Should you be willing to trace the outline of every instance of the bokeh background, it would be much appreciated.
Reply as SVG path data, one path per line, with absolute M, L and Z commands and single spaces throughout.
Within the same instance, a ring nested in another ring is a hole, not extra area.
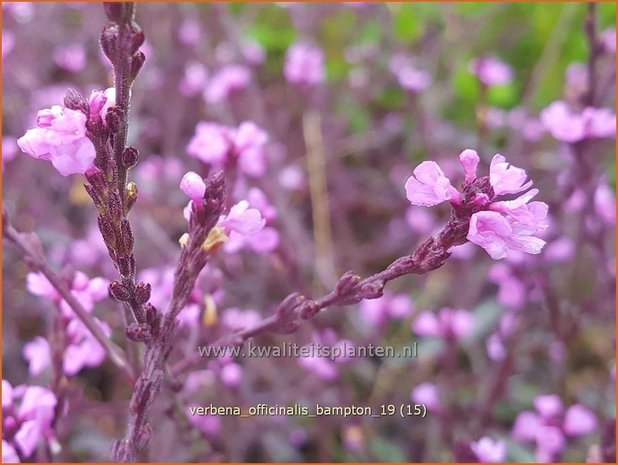
M 589 46 L 584 26 L 589 7 L 575 3 L 428 4 L 195 4 L 139 3 L 136 16 L 146 35 L 146 64 L 133 89 L 129 139 L 140 151 L 140 163 L 131 173 L 141 192 L 130 217 L 136 234 L 136 261 L 162 309 L 169 298 L 171 271 L 179 254 L 178 239 L 187 228 L 181 211 L 187 202 L 177 184 L 188 169 L 206 176 L 211 166 L 186 152 L 200 120 L 235 127 L 250 120 L 268 133 L 263 176 L 227 173 L 236 201 L 257 187 L 275 211 L 268 223 L 278 234 L 275 245 L 219 253 L 202 276 L 171 358 L 173 366 L 196 354 L 197 347 L 270 313 L 280 300 L 294 290 L 314 297 L 333 287 L 339 274 L 351 269 L 365 276 L 381 270 L 448 221 L 448 207 L 410 207 L 402 185 L 422 160 L 437 160 L 452 180 L 463 178 L 456 156 L 465 148 L 477 149 L 486 167 L 494 152 L 526 170 L 550 208 L 551 224 L 543 254 L 495 261 L 472 243 L 458 248 L 444 267 L 424 277 L 404 277 L 390 284 L 382 300 L 324 311 L 291 336 L 261 336 L 259 345 L 324 343 L 382 344 L 398 347 L 419 343 L 417 359 L 365 358 L 346 360 L 261 358 L 197 362 L 165 385 L 152 413 L 153 439 L 144 460 L 189 461 L 469 461 L 600 460 L 615 447 L 615 140 L 611 137 L 586 141 L 584 165 L 593 170 L 589 178 L 579 176 L 572 145 L 554 139 L 538 118 L 540 111 L 558 99 L 577 105 L 585 91 Z M 96 215 L 79 176 L 61 177 L 50 164 L 30 158 L 18 149 L 15 140 L 34 124 L 37 110 L 61 103 L 68 87 L 86 94 L 113 85 L 111 67 L 99 49 L 98 36 L 106 21 L 101 5 L 72 3 L 3 3 L 3 130 L 3 203 L 16 229 L 38 233 L 49 261 L 92 306 L 94 315 L 109 325 L 114 340 L 138 360 L 141 348 L 125 339 L 121 307 L 93 288 L 116 275 L 96 228 Z M 42 436 L 29 460 L 107 461 L 112 441 L 122 436 L 130 389 L 108 361 L 96 360 L 68 375 L 55 364 L 37 370 L 26 344 L 64 334 L 58 301 L 34 294 L 29 270 L 14 248 L 3 242 L 3 378 L 13 385 L 38 385 L 50 389 L 58 400 L 50 433 Z M 344 405 L 373 406 L 423 403 L 429 408 L 426 418 L 191 417 L 189 405 Z M 598 37 L 604 42 L 596 58 L 596 106 L 615 110 L 615 4 L 597 5 Z M 297 42 L 322 49 L 325 77 L 310 83 L 318 61 L 300 73 L 306 82 L 292 82 L 284 73 L 287 52 Z M 438 323 L 450 337 L 431 337 L 413 326 L 423 312 L 438 314 L 445 307 L 465 310 L 466 324 Z M 470 69 L 471 60 L 484 56 L 499 57 L 513 77 L 500 85 L 484 85 Z M 517 417 L 534 411 L 535 421 L 553 429 L 555 445 L 517 433 Z M 566 411 L 575 404 L 587 409 L 578 419 L 591 427 L 569 432 Z M 418 73 L 405 78 L 401 63 Z M 558 398 L 564 406 L 541 411 Z M 56 356 L 67 356 L 62 346 L 53 345 Z

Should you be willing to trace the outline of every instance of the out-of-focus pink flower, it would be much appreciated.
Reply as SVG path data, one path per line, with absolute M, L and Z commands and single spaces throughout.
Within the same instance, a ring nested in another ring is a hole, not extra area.
M 550 262 L 561 263 L 570 261 L 574 254 L 575 248 L 573 242 L 570 238 L 563 236 L 549 243 L 545 249 L 544 254 L 545 259 Z
M 48 109 L 39 111 L 37 115 L 37 127 L 26 131 L 25 135 L 18 139 L 17 143 L 21 150 L 35 158 L 51 161 L 52 165 L 64 176 L 77 173 L 84 173 L 92 167 L 96 154 L 94 145 L 86 135 L 86 116 L 82 112 L 65 108 L 59 105 L 55 105 Z
M 2 34 L 2 58 L 4 59 L 5 56 L 13 49 L 15 41 L 14 35 L 9 31 L 4 31 L 3 29 Z
M 46 438 L 53 438 L 52 423 L 55 415 L 56 397 L 50 390 L 42 387 L 21 385 L 14 388 L 4 379 L 2 385 L 3 395 L 3 430 L 9 429 L 14 432 L 12 439 L 6 442 L 10 448 L 6 451 L 4 449 L 5 443 L 3 439 L 3 462 L 5 453 L 12 460 L 14 453 L 18 450 L 23 458 L 31 457 L 41 439 Z M 5 399 L 5 389 L 8 394 Z
M 190 171 L 185 174 L 182 179 L 180 183 L 180 188 L 192 201 L 197 209 L 202 205 L 202 201 L 205 193 L 206 187 L 205 183 L 201 176 L 194 172 Z
M 222 311 L 221 316 L 221 323 L 229 329 L 229 330 L 236 331 L 242 330 L 253 326 L 259 322 L 261 318 L 259 313 L 255 310 L 249 309 L 240 309 L 233 306 Z
M 506 445 L 504 441 L 500 440 L 495 440 L 490 437 L 486 436 L 479 440 L 470 444 L 471 449 L 477 457 L 479 463 L 498 463 L 504 461 L 506 453 Z
M 251 78 L 251 74 L 250 69 L 241 65 L 231 64 L 225 66 L 213 75 L 206 88 L 204 95 L 206 102 L 213 104 L 220 103 L 229 98 L 232 93 L 245 89 L 249 85 Z
M 583 63 L 573 63 L 568 66 L 565 75 L 565 91 L 570 100 L 574 101 L 584 95 L 588 90 L 588 73 L 587 66 Z
M 233 129 L 215 123 L 199 122 L 196 127 L 196 131 L 187 148 L 187 153 L 195 158 L 218 167 L 224 163 L 231 146 L 231 142 L 233 135 Z
M 459 198 L 459 193 L 451 184 L 449 179 L 445 176 L 438 164 L 432 161 L 424 161 L 415 168 L 411 177 L 406 182 L 405 186 L 407 198 L 413 205 L 422 206 L 434 206 L 444 201 Z
M 252 207 L 257 208 L 261 213 L 266 222 L 270 222 L 276 219 L 277 215 L 277 210 L 270 202 L 263 191 L 258 188 L 253 187 L 255 188 L 251 188 L 247 194 L 247 199 Z
M 432 78 L 429 72 L 413 65 L 411 59 L 404 55 L 395 54 L 389 62 L 389 67 L 392 73 L 396 76 L 401 87 L 412 92 L 421 92 L 429 88 L 432 82 Z
M 182 94 L 186 96 L 194 96 L 204 91 L 208 82 L 208 72 L 204 65 L 198 62 L 192 62 L 186 68 L 183 77 L 179 85 L 179 89 Z
M 90 312 L 94 307 L 94 303 L 99 301 L 107 297 L 109 281 L 100 277 L 90 279 L 83 273 L 79 271 L 75 273 L 71 287 L 71 292 L 82 305 L 86 311 Z M 51 299 L 59 305 L 62 311 L 64 316 L 70 318 L 74 316 L 73 310 L 59 294 L 43 274 L 39 272 L 32 272 L 27 275 L 27 290 L 34 295 Z
M 436 413 L 440 412 L 442 408 L 439 391 L 437 385 L 429 382 L 425 382 L 420 384 L 413 389 L 411 393 L 411 398 L 413 402 L 425 405 L 428 411 Z
M 565 101 L 556 101 L 551 104 L 542 111 L 540 115 L 541 122 L 554 138 L 563 142 L 574 143 L 589 138 L 608 138 L 615 137 L 616 123 L 616 115 L 610 109 L 587 107 L 581 113 L 577 113 L 571 110 Z
M 360 313 L 362 318 L 372 330 L 386 324 L 391 320 L 401 319 L 406 317 L 413 311 L 413 303 L 410 297 L 404 294 L 396 294 L 389 292 L 385 292 L 381 298 L 361 301 L 360 306 Z
M 2 463 L 20 463 L 18 455 L 14 447 L 10 444 L 4 440 L 2 440 Z
M 436 222 L 434 217 L 427 209 L 415 206 L 411 206 L 407 208 L 405 215 L 406 221 L 410 229 L 420 234 L 425 234 L 429 233 L 434 229 Z
M 216 169 L 221 169 L 227 163 L 236 162 L 240 171 L 249 176 L 260 177 L 266 172 L 266 162 L 263 148 L 268 140 L 268 134 L 252 122 L 242 122 L 237 129 L 212 123 L 200 122 L 196 128 L 196 133 L 191 140 L 187 148 L 189 155 L 211 165 Z
M 601 33 L 601 41 L 603 45 L 605 50 L 609 53 L 616 54 L 616 32 L 615 28 L 608 28 Z
M 208 436 L 216 436 L 221 432 L 222 426 L 221 418 L 218 416 L 207 414 L 209 415 L 189 415 L 188 418 L 191 423 L 198 429 Z M 199 407 L 198 404 L 194 406 Z
M 92 91 L 89 101 L 90 107 L 90 119 L 97 121 L 100 117 L 105 123 L 105 118 L 109 109 L 115 105 L 116 97 L 116 91 L 115 87 L 111 87 L 103 91 Z
M 36 376 L 46 369 L 51 363 L 51 353 L 49 344 L 47 340 L 39 335 L 34 340 L 24 345 L 23 354 L 24 358 L 29 362 L 29 372 L 30 376 Z
M 70 376 L 74 376 L 85 367 L 96 367 L 102 364 L 106 357 L 106 353 L 104 349 L 80 320 L 74 318 L 69 323 L 66 331 L 68 344 L 65 350 L 63 361 L 63 370 L 66 375 Z M 106 336 L 111 336 L 111 329 L 106 323 L 94 318 L 95 322 Z
M 497 212 L 489 211 L 482 211 L 472 215 L 467 239 L 480 246 L 486 250 L 493 259 L 498 259 L 506 257 L 509 250 L 519 251 L 531 254 L 539 254 L 546 241 L 534 236 L 539 232 L 539 227 L 529 226 L 506 218 Z
M 572 405 L 565 413 L 561 399 L 555 394 L 537 396 L 534 402 L 536 412 L 528 411 L 521 412 L 517 417 L 513 427 L 513 435 L 515 439 L 525 442 L 536 442 L 536 459 L 545 462 L 555 460 L 555 455 L 563 450 L 566 444 L 566 436 L 576 437 L 592 433 L 597 429 L 597 420 L 593 413 L 585 407 L 579 404 Z
M 70 72 L 77 73 L 83 70 L 86 66 L 86 52 L 83 45 L 78 43 L 73 43 L 62 46 L 55 47 L 53 51 L 53 56 L 54 60 L 59 67 Z
M 17 145 L 17 139 L 12 136 L 2 136 L 2 163 L 3 167 L 8 162 L 15 158 L 17 154 L 19 149 Z
M 243 376 L 243 370 L 242 366 L 236 363 L 231 362 L 231 363 L 224 364 L 220 371 L 219 376 L 222 383 L 228 387 L 233 388 L 239 387 L 242 382 Z
M 473 59 L 469 65 L 469 71 L 473 74 L 484 84 L 488 86 L 501 85 L 511 82 L 513 78 L 513 72 L 511 67 L 496 57 L 490 56 Z
M 298 357 L 298 364 L 304 369 L 313 373 L 325 381 L 332 381 L 338 378 L 339 374 L 339 370 L 336 364 L 329 359 L 313 354 Z
M 517 309 L 522 308 L 526 301 L 527 294 L 525 285 L 522 280 L 513 274 L 511 268 L 507 265 L 499 263 L 492 266 L 489 272 L 489 280 L 499 286 L 498 298 L 498 302 L 505 307 L 511 309 Z
M 186 18 L 180 25 L 178 31 L 178 37 L 181 42 L 187 45 L 194 45 L 198 44 L 201 38 L 201 27 L 200 23 L 197 19 L 193 18 Z
M 299 190 L 305 187 L 306 181 L 304 173 L 298 166 L 293 165 L 289 165 L 282 169 L 279 174 L 278 179 L 279 182 L 282 187 L 288 190 Z
M 496 195 L 509 194 L 518 193 L 528 189 L 532 186 L 532 181 L 526 183 L 527 175 L 525 170 L 514 166 L 508 163 L 503 155 L 495 154 L 491 161 L 490 168 L 490 183 Z
M 260 65 L 265 61 L 266 57 L 266 53 L 263 47 L 258 43 L 254 41 L 243 41 L 241 47 L 242 53 L 246 61 L 250 64 L 255 66 Z
M 422 337 L 437 337 L 445 339 L 460 339 L 469 335 L 474 328 L 475 323 L 473 314 L 467 310 L 459 309 L 443 308 L 437 313 L 426 311 L 419 314 L 414 320 L 412 324 L 412 328 L 415 333 Z
M 323 82 L 325 78 L 325 72 L 324 55 L 322 51 L 319 47 L 313 45 L 302 43 L 295 43 L 289 47 L 286 55 L 286 59 L 284 67 L 284 75 L 288 82 L 295 84 L 307 85 L 311 86 L 319 84 Z
M 615 224 L 616 216 L 616 196 L 612 188 L 608 185 L 606 181 L 603 181 L 599 183 L 594 195 L 594 207 L 597 214 L 606 224 L 611 225 Z

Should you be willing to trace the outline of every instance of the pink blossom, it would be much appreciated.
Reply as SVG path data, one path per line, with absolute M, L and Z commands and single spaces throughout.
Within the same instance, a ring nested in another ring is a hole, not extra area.
M 550 262 L 561 263 L 570 261 L 574 254 L 574 250 L 575 248 L 573 242 L 570 238 L 563 236 L 549 243 L 544 252 L 545 259 Z
M 268 134 L 260 128 L 254 123 L 249 121 L 241 123 L 234 135 L 233 142 L 235 151 L 238 157 L 238 164 L 241 171 L 250 176 L 257 177 L 263 176 L 266 170 L 266 165 L 264 157 L 264 146 L 268 140 Z
M 67 71 L 75 73 L 82 71 L 86 65 L 86 52 L 83 45 L 78 43 L 73 43 L 62 46 L 55 47 L 53 51 L 53 56 L 54 60 L 59 67 Z
M 3 166 L 10 161 L 15 158 L 19 150 L 17 143 L 17 139 L 12 136 L 2 136 L 2 164 Z
M 202 205 L 202 201 L 205 193 L 206 187 L 205 183 L 201 176 L 194 172 L 190 171 L 185 174 L 182 179 L 180 185 L 180 189 L 191 199 L 194 204 L 197 209 Z
M 386 324 L 390 321 L 405 318 L 412 312 L 413 304 L 409 296 L 402 294 L 397 294 L 386 292 L 381 298 L 361 301 L 360 306 L 360 313 L 362 318 L 373 331 L 376 327 L 380 327 Z
M 409 206 L 406 211 L 405 215 L 406 221 L 410 229 L 420 234 L 425 234 L 429 233 L 434 229 L 436 222 L 434 217 L 427 209 L 415 206 Z
M 231 142 L 233 135 L 233 130 L 234 129 L 214 123 L 199 122 L 196 128 L 196 132 L 189 144 L 187 148 L 187 153 L 192 156 L 206 163 L 219 167 L 225 162 L 228 153 L 231 148 Z
M 289 47 L 286 55 L 286 59 L 284 67 L 284 74 L 287 81 L 293 84 L 299 84 L 312 86 L 322 83 L 325 78 L 324 54 L 320 48 L 313 45 L 302 43 L 295 43 Z
M 401 87 L 412 92 L 421 92 L 429 88 L 432 82 L 432 78 L 429 72 L 423 69 L 418 68 L 413 65 L 411 59 L 404 55 L 394 55 L 389 62 L 389 67 L 391 71 L 396 76 Z
M 424 382 L 415 387 L 411 393 L 411 398 L 413 402 L 425 405 L 428 411 L 436 413 L 440 412 L 442 408 L 439 391 L 437 385 L 429 382 Z
M 221 417 L 209 414 L 207 415 L 189 415 L 188 418 L 193 425 L 194 426 L 205 434 L 211 436 L 215 436 L 219 434 L 222 428 L 222 424 Z M 199 406 L 195 405 L 197 407 Z
M 499 286 L 498 298 L 498 302 L 505 307 L 511 309 L 518 309 L 523 307 L 526 302 L 527 293 L 526 288 L 522 280 L 513 274 L 509 266 L 502 264 L 496 264 L 490 269 L 489 276 L 489 280 Z
M 490 170 L 490 183 L 494 191 L 495 195 L 518 193 L 528 189 L 532 186 L 532 181 L 526 183 L 527 175 L 525 170 L 510 165 L 502 155 L 497 154 L 491 159 Z
M 508 219 L 497 212 L 491 211 L 482 211 L 472 215 L 467 238 L 472 242 L 480 246 L 486 250 L 493 259 L 498 259 L 506 257 L 508 251 L 518 251 L 533 254 L 539 254 L 546 241 L 533 236 L 539 232 L 539 228 L 537 227 L 520 223 L 513 219 Z
M 94 145 L 86 135 L 86 116 L 82 112 L 65 108 L 59 105 L 55 105 L 48 109 L 39 111 L 37 115 L 37 127 L 26 131 L 25 135 L 18 139 L 17 143 L 21 150 L 35 158 L 51 161 L 53 166 L 64 176 L 77 173 L 84 173 L 92 167 L 96 154 Z
M 228 387 L 233 388 L 239 387 L 242 382 L 243 376 L 243 369 L 241 365 L 232 362 L 230 363 L 224 364 L 220 371 L 219 376 L 222 383 Z
M 261 316 L 256 310 L 246 309 L 242 309 L 234 307 L 230 307 L 222 311 L 221 316 L 221 323 L 232 331 L 237 331 L 245 329 L 255 325 L 261 320 Z
M 18 455 L 14 447 L 4 440 L 2 440 L 2 463 L 20 463 Z
M 201 25 L 199 21 L 195 18 L 187 18 L 180 24 L 178 32 L 178 37 L 181 42 L 187 45 L 195 45 L 199 43 L 201 36 Z
M 594 195 L 594 209 L 597 214 L 606 224 L 611 225 L 615 224 L 616 214 L 616 196 L 612 188 L 607 183 L 607 181 L 603 180 L 598 185 Z
M 223 102 L 230 97 L 232 93 L 242 90 L 248 87 L 251 79 L 251 72 L 246 66 L 231 64 L 223 67 L 217 73 L 213 75 L 204 93 L 204 97 L 206 102 L 214 104 Z
M 587 138 L 610 138 L 615 136 L 616 120 L 615 113 L 608 109 L 600 108 L 586 107 L 581 113 L 573 112 L 564 101 L 556 101 L 551 104 L 541 112 L 540 117 L 542 123 L 555 139 L 569 143 L 574 143 Z
M 179 89 L 182 94 L 186 96 L 193 96 L 198 94 L 204 90 L 208 81 L 208 71 L 200 62 L 192 62 L 186 68 L 183 77 L 179 85 Z
M 253 187 L 249 190 L 247 194 L 247 199 L 252 207 L 257 208 L 261 213 L 266 222 L 271 222 L 277 218 L 277 210 L 270 202 L 263 191 L 258 188 Z
M 567 435 L 575 437 L 593 433 L 597 428 L 597 420 L 593 413 L 585 407 L 579 404 L 572 405 L 565 413 L 561 399 L 555 394 L 537 396 L 534 402 L 536 411 L 524 411 L 517 416 L 513 428 L 513 435 L 517 440 L 535 442 L 537 447 L 536 452 L 536 459 L 540 461 L 550 461 L 555 460 L 555 455 L 564 449 Z
M 9 31 L 2 30 L 2 58 L 4 61 L 4 57 L 9 54 L 12 49 L 13 49 L 15 41 L 14 35 Z
M 306 370 L 311 372 L 320 378 L 326 381 L 332 381 L 338 378 L 339 372 L 337 365 L 327 358 L 312 354 L 301 356 L 298 359 L 299 365 Z
M 295 165 L 288 165 L 279 172 L 278 181 L 283 188 L 289 190 L 299 190 L 305 187 L 306 183 L 305 175 L 302 169 Z
M 49 390 L 42 387 L 21 385 L 14 388 L 5 380 L 3 380 L 3 426 L 10 424 L 15 433 L 9 444 L 13 451 L 18 450 L 24 458 L 30 458 L 34 452 L 40 440 L 46 437 L 53 437 L 52 423 L 55 416 L 55 409 L 57 402 L 55 395 Z M 5 398 L 5 389 L 9 391 L 10 397 Z M 3 457 L 5 453 L 3 440 Z M 9 449 L 7 455 L 12 455 Z
M 111 87 L 103 91 L 92 91 L 89 101 L 90 107 L 90 118 L 95 121 L 100 118 L 104 123 L 108 110 L 115 105 L 116 97 L 116 91 L 115 87 Z
M 438 164 L 432 161 L 424 161 L 415 168 L 411 177 L 406 182 L 405 186 L 407 198 L 413 205 L 422 206 L 431 206 L 436 205 L 444 201 L 459 198 L 459 194 L 455 188 L 451 185 L 450 181 L 444 174 Z
M 75 318 L 70 321 L 66 329 L 67 343 L 63 359 L 63 371 L 68 376 L 74 376 L 85 367 L 96 367 L 102 364 L 106 357 L 106 353 L 104 349 L 80 320 Z M 111 329 L 106 323 L 94 318 L 95 323 L 99 326 L 104 334 L 109 337 L 111 334 Z
M 609 28 L 601 32 L 601 41 L 605 49 L 609 53 L 616 54 L 616 32 L 615 28 Z
M 23 354 L 24 358 L 29 362 L 29 372 L 31 376 L 36 376 L 46 369 L 51 363 L 51 353 L 49 343 L 46 339 L 38 335 L 34 340 L 24 345 Z
M 264 226 L 265 222 L 259 210 L 253 208 L 249 208 L 249 201 L 243 200 L 232 206 L 228 214 L 221 217 L 218 224 L 225 228 L 226 232 L 230 233 L 236 233 L 244 236 L 254 234 L 260 231 Z
M 415 333 L 422 337 L 437 337 L 447 339 L 461 339 L 471 334 L 475 324 L 473 314 L 467 310 L 459 309 L 443 308 L 437 313 L 426 311 L 419 314 L 414 320 L 412 324 L 412 328 Z
M 495 440 L 490 437 L 486 436 L 479 440 L 470 444 L 471 449 L 477 457 L 479 463 L 497 463 L 505 461 L 506 449 L 505 441 L 499 440 Z
M 488 56 L 475 59 L 470 62 L 469 67 L 470 72 L 477 76 L 482 83 L 488 86 L 508 84 L 513 78 L 513 72 L 510 66 L 494 56 Z
M 254 41 L 244 41 L 241 45 L 242 54 L 247 62 L 252 65 L 256 66 L 261 64 L 265 61 L 266 57 L 266 53 L 263 47 L 258 43 Z
M 572 63 L 567 68 L 565 76 L 565 86 L 567 95 L 573 100 L 577 99 L 586 94 L 588 90 L 588 73 L 587 66 L 583 63 Z

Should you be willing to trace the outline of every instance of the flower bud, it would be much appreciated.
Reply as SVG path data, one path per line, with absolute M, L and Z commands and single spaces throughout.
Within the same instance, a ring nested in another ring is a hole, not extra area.
M 151 294 L 151 285 L 148 283 L 141 282 L 137 284 L 135 291 L 135 298 L 137 302 L 141 305 L 147 303 L 150 298 Z
M 106 15 L 110 21 L 121 24 L 126 22 L 131 19 L 132 12 L 132 8 L 130 4 L 126 2 L 103 2 L 103 8 Z
M 122 111 L 117 107 L 111 107 L 107 112 L 105 119 L 106 124 L 109 128 L 111 132 L 116 132 L 120 129 L 121 121 L 121 115 Z
M 109 286 L 109 292 L 112 297 L 116 300 L 122 302 L 130 300 L 132 296 L 130 290 L 119 281 L 113 281 Z
M 103 51 L 107 58 L 113 63 L 116 61 L 116 57 L 118 52 L 118 26 L 109 26 L 104 28 L 101 34 L 100 39 L 100 44 Z
M 383 290 L 385 285 L 385 281 L 381 279 L 376 279 L 378 280 L 368 282 L 361 287 L 361 299 L 375 299 L 381 297 L 383 294 Z
M 64 98 L 64 106 L 69 109 L 73 110 L 77 110 L 82 112 L 88 115 L 88 104 L 85 98 L 77 91 L 73 89 L 69 89 L 66 94 Z
M 145 61 L 145 54 L 139 50 L 132 56 L 131 63 L 131 80 L 135 79 L 141 70 Z
M 130 55 L 135 54 L 143 44 L 145 40 L 145 37 L 142 29 L 137 23 L 133 21 L 130 26 L 129 36 L 127 40 L 128 50 L 127 50 Z
M 134 323 L 129 324 L 125 331 L 127 338 L 136 342 L 147 342 L 152 339 L 151 328 L 148 323 Z
M 128 169 L 133 167 L 137 164 L 139 157 L 139 153 L 137 149 L 129 145 L 123 152 L 122 156 L 122 160 L 124 167 Z

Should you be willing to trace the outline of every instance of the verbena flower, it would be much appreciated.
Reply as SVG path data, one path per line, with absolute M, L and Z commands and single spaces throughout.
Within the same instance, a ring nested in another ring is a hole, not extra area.
M 556 101 L 551 104 L 542 111 L 540 115 L 541 122 L 554 138 L 563 142 L 572 143 L 578 142 L 585 139 L 596 138 L 610 138 L 615 137 L 616 129 L 616 114 L 609 109 L 603 108 L 586 107 L 583 111 L 579 112 L 573 111 L 565 101 Z
M 469 445 L 471 449 L 477 457 L 479 463 L 498 463 L 504 461 L 506 453 L 506 443 L 502 440 L 495 440 L 489 436 L 485 436 Z
M 570 407 L 565 411 L 561 399 L 555 394 L 538 396 L 534 401 L 535 411 L 525 411 L 518 414 L 513 427 L 513 435 L 517 440 L 536 443 L 536 459 L 543 462 L 555 460 L 557 454 L 564 449 L 568 437 L 577 437 L 592 433 L 597 429 L 597 420 L 595 415 L 588 409 L 582 405 L 576 404 Z
M 57 400 L 53 392 L 43 387 L 22 385 L 14 387 L 6 380 L 2 380 L 2 400 L 3 462 L 17 461 L 17 451 L 25 458 L 30 458 L 35 451 L 41 439 L 55 440 L 52 424 L 54 419 Z
M 484 84 L 488 86 L 508 84 L 513 78 L 513 72 L 511 67 L 496 57 L 492 56 L 487 56 L 473 59 L 469 65 L 469 71 L 473 74 Z
M 187 154 L 205 163 L 209 164 L 215 169 L 222 169 L 229 164 L 237 164 L 239 170 L 248 176 L 259 177 L 266 173 L 266 162 L 264 152 L 265 145 L 268 140 L 268 134 L 251 121 L 240 123 L 239 128 L 232 128 L 214 123 L 202 122 L 198 123 L 195 134 L 187 146 Z
M 18 139 L 17 143 L 21 150 L 35 158 L 51 161 L 52 165 L 64 176 L 79 173 L 84 174 L 92 167 L 96 154 L 94 145 L 86 134 L 86 128 L 87 116 L 80 111 L 68 109 L 59 105 L 55 105 L 50 108 L 39 111 L 37 115 L 37 127 L 26 131 L 25 135 Z
M 284 68 L 284 75 L 288 82 L 295 84 L 299 84 L 311 86 L 319 84 L 323 82 L 325 78 L 325 72 L 324 55 L 321 49 L 316 46 L 304 43 L 295 43 L 288 48 Z
M 465 178 L 461 193 L 454 188 L 437 163 L 430 161 L 426 161 L 417 166 L 405 185 L 407 198 L 414 206 L 433 206 L 448 200 L 456 209 L 472 209 L 467 237 L 468 240 L 484 248 L 493 259 L 505 258 L 510 250 L 534 254 L 539 254 L 545 242 L 537 236 L 547 228 L 546 219 L 548 207 L 544 202 L 531 201 L 538 193 L 538 189 L 532 189 L 512 200 L 499 200 L 499 196 L 517 194 L 527 190 L 532 186 L 532 182 L 528 181 L 525 170 L 510 165 L 503 156 L 496 154 L 490 162 L 489 177 L 477 178 L 477 169 L 480 160 L 476 152 L 470 149 L 462 151 L 459 158 L 464 170 Z
M 434 337 L 446 339 L 459 339 L 467 337 L 472 331 L 475 323 L 473 314 L 469 311 L 464 309 L 458 309 L 444 308 L 436 313 L 430 311 L 422 312 L 415 318 L 412 324 L 412 328 L 415 333 L 422 337 Z
M 221 103 L 230 97 L 233 93 L 244 89 L 249 85 L 251 78 L 251 73 L 248 67 L 241 65 L 231 64 L 225 66 L 213 75 L 208 84 L 204 93 L 204 99 L 209 103 Z

